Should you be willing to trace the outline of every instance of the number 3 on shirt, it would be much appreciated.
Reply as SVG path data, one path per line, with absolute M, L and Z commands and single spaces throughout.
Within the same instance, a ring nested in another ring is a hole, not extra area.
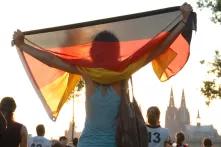
M 160 134 L 159 132 L 148 132 L 149 137 L 148 135 L 149 138 L 149 142 L 159 143 L 161 141 Z

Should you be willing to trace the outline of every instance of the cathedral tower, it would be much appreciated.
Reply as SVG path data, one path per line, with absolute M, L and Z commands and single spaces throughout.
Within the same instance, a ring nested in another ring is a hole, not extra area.
M 178 114 L 179 128 L 181 128 L 182 131 L 184 131 L 185 125 L 189 125 L 190 123 L 190 119 L 189 112 L 186 106 L 186 102 L 185 98 L 184 89 L 182 92 L 181 103 L 180 108 L 178 110 Z
M 174 134 L 176 133 L 178 128 L 177 117 L 177 113 L 178 111 L 176 107 L 175 108 L 174 100 L 173 91 L 171 87 L 170 98 L 169 103 L 169 107 L 168 105 L 166 112 L 165 125 L 166 128 L 169 128 L 170 132 L 171 139 L 172 138 L 174 138 Z

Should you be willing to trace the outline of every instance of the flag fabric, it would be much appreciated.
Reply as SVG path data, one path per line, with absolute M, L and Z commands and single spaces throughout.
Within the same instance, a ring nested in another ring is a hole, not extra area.
M 147 59 L 153 51 L 163 43 L 168 36 L 177 26 L 182 20 L 182 15 L 179 7 L 172 7 L 163 9 L 122 16 L 87 22 L 56 27 L 29 31 L 25 32 L 25 42 L 34 47 L 44 51 L 55 55 L 76 67 L 81 72 L 90 76 L 95 81 L 102 84 L 107 84 L 129 78 L 132 74 L 145 65 L 148 64 Z M 81 77 L 77 75 L 69 73 L 47 66 L 24 52 L 20 52 L 20 56 L 23 62 L 29 76 L 50 117 L 56 119 L 62 106 L 70 96 Z M 171 43 L 169 47 L 164 49 L 163 53 L 158 56 L 156 56 L 152 62 L 154 72 L 161 81 L 165 81 L 180 71 L 187 61 L 189 56 L 189 50 L 192 33 L 192 30 L 196 28 L 196 17 L 195 13 L 192 13 L 189 18 L 187 23 L 176 39 Z

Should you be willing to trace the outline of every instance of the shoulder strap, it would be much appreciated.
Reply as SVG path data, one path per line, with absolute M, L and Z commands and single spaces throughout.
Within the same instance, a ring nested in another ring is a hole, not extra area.
M 127 81 L 128 82 L 127 80 L 122 80 L 121 83 L 121 96 L 123 100 L 130 101 L 130 96 L 132 96 L 132 100 L 135 101 L 135 99 L 133 87 L 133 84 L 132 75 L 129 80 L 130 80 L 131 91 L 129 91 L 128 85 Z
M 5 116 L 2 112 L 1 110 L 0 113 L 1 116 L 0 117 L 1 119 L 2 117 L 4 122 L 5 128 L 7 128 L 8 122 Z
M 133 81 L 132 76 L 130 77 L 131 91 L 132 101 L 135 102 L 136 102 L 136 100 L 134 94 Z
M 4 135 L 7 128 L 7 121 L 3 113 L 0 111 L 0 142 L 1 142 L 1 139 Z M 0 146 L 2 146 L 0 145 Z M 1 143 L 0 143 L 1 144 Z
M 130 79 L 131 85 L 131 91 L 133 99 L 134 100 L 135 100 L 133 87 L 133 80 L 131 75 Z

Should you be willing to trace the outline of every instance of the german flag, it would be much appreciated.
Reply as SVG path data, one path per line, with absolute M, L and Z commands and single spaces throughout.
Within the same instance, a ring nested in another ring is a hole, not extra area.
M 34 47 L 57 56 L 76 67 L 83 73 L 87 74 L 95 81 L 99 83 L 106 84 L 129 78 L 132 74 L 145 65 L 148 64 L 147 59 L 153 51 L 163 43 L 168 36 L 177 26 L 182 20 L 182 16 L 179 5 L 178 7 L 174 7 L 151 11 L 128 15 L 81 23 L 24 32 L 25 36 L 25 42 Z M 20 52 L 21 58 L 28 74 L 48 113 L 51 118 L 56 119 L 60 110 L 65 102 L 72 93 L 74 88 L 81 78 L 79 75 L 75 75 L 47 66 L 24 52 Z M 196 17 L 195 13 L 192 13 L 189 18 L 187 23 L 176 39 L 172 42 L 168 48 L 165 48 L 162 54 L 155 57 L 152 63 L 154 71 L 161 81 L 165 81 L 180 71 L 187 61 L 189 56 L 189 50 L 192 33 L 192 30 L 196 28 Z

